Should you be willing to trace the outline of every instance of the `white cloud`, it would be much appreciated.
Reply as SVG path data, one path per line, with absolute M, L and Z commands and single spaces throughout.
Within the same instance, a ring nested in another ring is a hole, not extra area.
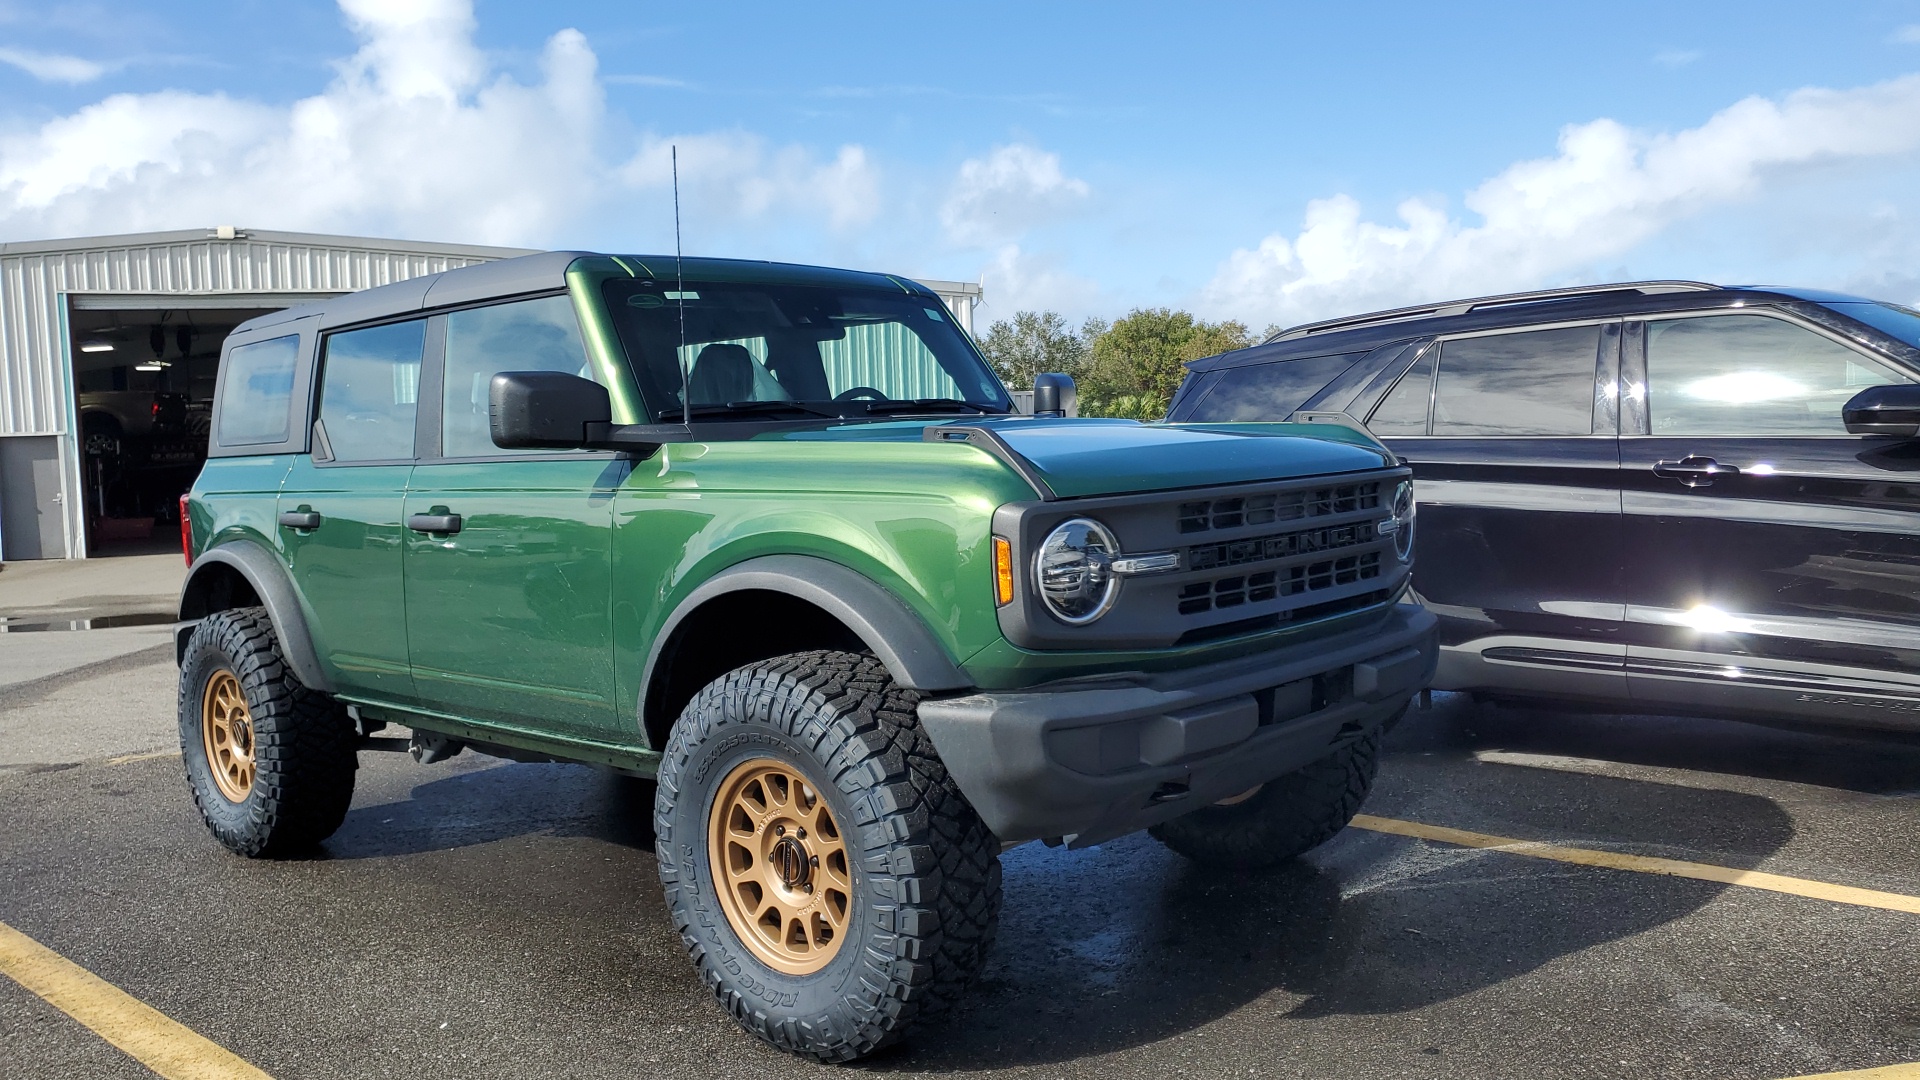
M 980 274 L 985 304 L 992 319 L 1007 319 L 1019 310 L 1050 310 L 1076 314 L 1103 310 L 1105 297 L 1098 283 L 1064 269 L 1059 258 L 1051 253 L 1028 253 L 1017 244 L 1007 244 L 1000 247 Z M 977 319 L 976 326 L 983 331 L 987 322 Z
M 735 132 L 647 138 L 638 152 L 619 171 L 624 182 L 637 188 L 667 190 L 671 183 L 673 146 L 678 145 L 681 191 L 689 207 L 732 220 L 763 218 L 775 212 L 799 210 L 821 215 L 836 229 L 868 224 L 880 210 L 879 178 L 862 146 L 844 145 L 833 160 L 821 163 L 800 147 L 771 148 L 763 138 L 743 132 Z
M 1655 63 L 1668 68 L 1675 69 L 1686 66 L 1700 59 L 1703 54 L 1699 50 L 1683 49 L 1668 49 L 1655 54 L 1653 58 Z
M 1920 74 L 1852 90 L 1804 89 L 1777 100 L 1755 97 L 1735 103 L 1695 129 L 1649 135 L 1605 119 L 1563 128 L 1555 157 L 1515 163 L 1465 195 L 1465 206 L 1478 220 L 1464 220 L 1430 199 L 1409 199 L 1397 207 L 1397 224 L 1364 221 L 1358 202 L 1342 194 L 1310 203 L 1297 235 L 1274 234 L 1228 257 L 1202 295 L 1202 308 L 1252 321 L 1295 321 L 1393 305 L 1531 287 L 1590 274 L 1601 261 L 1617 259 L 1679 220 L 1758 195 L 1770 181 L 1807 165 L 1898 158 L 1920 149 Z
M 950 238 L 962 244 L 990 244 L 1014 240 L 1035 227 L 1054 220 L 1086 199 L 1092 190 L 1085 181 L 1065 175 L 1057 155 L 1022 143 L 999 147 L 985 157 L 963 162 L 940 215 Z
M 104 64 L 74 56 L 44 53 L 11 47 L 0 47 L 0 62 L 17 68 L 44 82 L 85 83 L 98 78 L 110 69 Z
M 470 0 L 339 0 L 343 16 L 361 43 L 322 92 L 283 107 L 224 95 L 176 91 L 113 95 L 66 116 L 0 138 L 0 236 L 72 235 L 235 222 L 256 227 L 421 236 L 485 243 L 541 245 L 575 226 L 604 233 L 607 218 L 632 221 L 632 195 L 665 182 L 666 140 L 645 138 L 620 148 L 619 124 L 607 116 L 596 56 L 579 31 L 561 30 L 544 43 L 537 81 L 523 82 L 496 72 L 476 45 Z M 683 182 L 713 180 L 722 194 L 706 201 L 720 212 L 748 216 L 795 209 L 836 227 L 868 221 L 879 201 L 876 176 L 861 146 L 846 146 L 824 163 L 797 147 L 771 147 L 751 135 L 715 134 L 681 138 Z
M 1908 44 L 1920 44 L 1920 24 L 1911 24 L 1899 28 L 1892 36 L 1892 40 L 1897 43 Z

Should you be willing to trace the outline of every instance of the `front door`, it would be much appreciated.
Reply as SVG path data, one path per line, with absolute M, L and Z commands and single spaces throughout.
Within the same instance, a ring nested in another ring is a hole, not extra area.
M 1722 313 L 1648 321 L 1629 336 L 1630 379 L 1645 385 L 1645 410 L 1622 441 L 1628 554 L 1629 679 L 1634 696 L 1649 706 L 1724 707 L 1745 711 L 1777 709 L 1784 693 L 1796 712 L 1911 728 L 1920 725 L 1920 455 L 1911 444 L 1845 433 L 1841 404 L 1866 386 L 1913 381 L 1912 375 L 1812 327 L 1772 313 Z
M 443 317 L 444 367 L 431 365 L 423 395 L 435 403 L 405 503 L 407 624 L 412 670 L 424 708 L 481 722 L 631 745 L 639 739 L 631 705 L 622 710 L 614 698 L 611 551 L 613 495 L 629 470 L 628 461 L 612 454 L 507 451 L 492 445 L 488 424 L 487 389 L 494 373 L 507 370 L 547 370 L 592 376 L 569 300 L 551 296 L 453 312 Z
M 402 509 L 414 456 L 416 401 L 423 353 L 425 321 L 417 319 L 327 335 L 322 342 L 319 403 L 312 454 L 297 456 L 277 499 L 278 536 L 307 613 L 307 622 L 321 660 L 345 696 L 400 703 L 413 700 L 402 589 Z
M 1423 602 L 1441 617 L 1443 658 L 1436 686 L 1461 689 L 1485 685 L 1599 699 L 1624 696 L 1623 650 L 1617 632 L 1621 615 L 1617 428 L 1614 387 L 1618 354 L 1619 324 L 1609 321 L 1445 338 L 1427 347 L 1370 414 L 1367 427 L 1413 465 L 1418 512 L 1414 586 Z

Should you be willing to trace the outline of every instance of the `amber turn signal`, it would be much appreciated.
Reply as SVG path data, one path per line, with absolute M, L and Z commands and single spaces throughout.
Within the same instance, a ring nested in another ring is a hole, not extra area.
M 994 537 L 993 542 L 996 600 L 998 605 L 1003 606 L 1011 602 L 1013 598 L 1013 572 L 1011 548 L 1009 541 L 1000 537 Z

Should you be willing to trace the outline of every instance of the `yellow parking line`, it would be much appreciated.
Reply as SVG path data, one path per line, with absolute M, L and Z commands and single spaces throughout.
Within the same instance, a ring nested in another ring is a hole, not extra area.
M 1833 1072 L 1791 1078 L 1791 1080 L 1920 1080 L 1920 1063 L 1910 1063 L 1855 1071 Z
M 1722 883 L 1846 904 L 1920 914 L 1920 897 L 1706 864 L 1596 850 L 1514 839 L 1426 824 L 1362 814 L 1355 817 L 1351 824 L 1360 829 L 1569 863 Z
M 167 1080 L 273 1080 L 268 1074 L 16 930 L 0 922 L 0 971 Z

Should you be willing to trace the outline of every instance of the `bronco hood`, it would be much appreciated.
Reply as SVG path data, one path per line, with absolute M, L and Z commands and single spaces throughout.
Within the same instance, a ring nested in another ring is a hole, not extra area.
M 1114 420 L 1011 417 L 961 421 L 927 427 L 924 437 L 929 441 L 963 441 L 1006 459 L 1010 465 L 1061 498 L 1141 492 L 1356 472 L 1396 464 L 1392 454 L 1364 433 L 1334 425 L 1276 424 L 1222 425 L 1166 425 Z

